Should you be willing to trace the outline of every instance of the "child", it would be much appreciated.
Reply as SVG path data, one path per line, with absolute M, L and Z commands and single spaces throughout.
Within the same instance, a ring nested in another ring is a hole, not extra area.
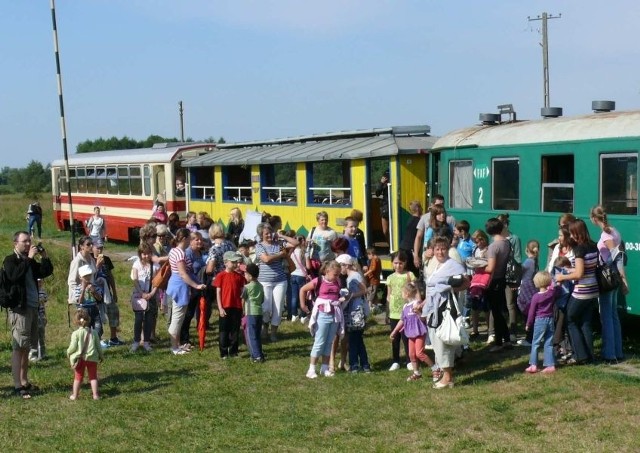
M 132 298 L 139 298 L 147 300 L 149 305 L 156 296 L 157 288 L 152 287 L 151 283 L 153 271 L 153 264 L 151 260 L 153 255 L 153 247 L 146 243 L 142 243 L 138 248 L 138 259 L 133 263 L 130 277 L 133 282 L 133 291 Z M 143 348 L 147 353 L 152 351 L 149 341 L 152 331 L 152 321 L 153 311 L 147 308 L 146 310 L 138 310 L 134 309 L 134 338 L 130 351 L 135 352 L 139 348 L 142 335 L 144 337 Z
M 394 271 L 387 279 L 387 317 L 392 333 L 400 321 L 404 304 L 402 290 L 405 284 L 413 282 L 416 279 L 413 273 L 407 271 L 407 265 L 408 255 L 401 250 L 392 254 L 392 263 Z M 400 369 L 400 342 L 402 341 L 404 345 L 405 355 L 409 357 L 409 351 L 408 340 L 403 332 L 392 339 L 392 356 L 393 362 L 388 371 L 394 371 Z
M 342 267 L 335 261 L 328 261 L 320 269 L 320 276 L 305 284 L 300 290 L 300 300 L 306 300 L 307 292 L 315 290 L 317 296 L 312 311 L 305 305 L 301 304 L 301 308 L 308 316 L 310 313 L 309 329 L 314 340 L 310 356 L 310 365 L 305 377 L 310 379 L 317 379 L 316 367 L 319 357 L 323 361 L 319 373 L 326 377 L 332 377 L 335 373 L 329 367 L 332 344 L 338 330 L 344 333 L 344 319 L 342 314 L 340 298 L 340 286 L 339 275 Z
M 191 231 L 191 232 L 195 232 L 199 230 L 200 230 L 200 226 L 197 222 L 197 215 L 194 211 L 189 211 L 186 215 L 186 222 L 185 227 Z
M 265 361 L 265 359 L 262 348 L 261 332 L 262 324 L 262 305 L 264 298 L 264 291 L 261 283 L 257 281 L 259 274 L 259 268 L 255 263 L 251 263 L 246 266 L 245 277 L 247 283 L 244 287 L 242 294 L 242 298 L 244 302 L 244 311 L 246 319 L 246 340 L 253 363 L 260 363 Z
M 219 272 L 213 281 L 213 285 L 216 289 L 216 296 L 219 312 L 219 343 L 220 355 L 223 360 L 229 357 L 238 357 L 238 336 L 239 336 L 242 314 L 242 293 L 245 283 L 244 276 L 236 271 L 238 263 L 242 261 L 242 257 L 239 253 L 231 251 L 224 252 L 223 259 L 225 268 L 223 272 Z
M 475 246 L 473 239 L 469 233 L 470 229 L 469 223 L 465 220 L 462 220 L 455 225 L 454 233 L 454 237 L 457 238 L 457 250 L 463 262 L 472 256 Z
M 572 349 L 567 330 L 566 311 L 567 305 L 574 288 L 574 282 L 570 280 L 565 280 L 560 285 L 559 293 L 556 299 L 556 304 L 555 319 L 556 323 L 553 343 L 559 357 L 559 362 L 563 363 L 571 359 L 572 353 Z M 559 256 L 554 260 L 551 274 L 555 283 L 557 274 L 568 274 L 572 271 L 571 261 L 565 256 Z
M 491 274 L 485 272 L 484 270 L 488 262 L 488 237 L 483 230 L 478 229 L 470 236 L 476 245 L 472 252 L 472 254 L 466 261 L 467 269 L 472 271 L 471 285 L 467 293 L 467 303 L 471 309 L 471 316 L 472 338 L 476 337 L 480 334 L 478 330 L 479 324 L 479 311 L 488 312 L 488 308 L 485 298 L 485 293 L 491 278 Z
M 369 315 L 369 308 L 363 297 L 366 295 L 366 290 L 361 273 L 354 268 L 357 264 L 354 258 L 347 254 L 342 254 L 335 259 L 341 266 L 341 270 L 342 274 L 347 276 L 347 280 L 346 287 L 348 291 L 348 299 L 344 307 L 347 330 L 349 354 L 349 372 L 356 373 L 360 371 L 367 373 L 371 372 L 370 365 L 366 348 L 363 337 L 366 321 L 366 319 Z
M 29 355 L 29 361 L 34 362 L 41 360 L 46 359 L 45 330 L 47 322 L 45 307 L 48 297 L 46 290 L 44 288 L 44 282 L 42 279 L 38 279 L 38 298 L 39 302 L 38 309 L 38 341 L 36 347 L 30 350 Z
M 367 299 L 371 310 L 375 312 L 375 306 L 377 299 L 377 294 L 380 283 L 381 275 L 381 260 L 377 255 L 374 247 L 370 247 L 366 249 L 368 261 L 368 266 L 364 268 L 364 275 L 367 281 L 368 290 Z
M 98 306 L 98 302 L 102 300 L 101 288 L 92 283 L 93 273 L 93 269 L 88 265 L 83 265 L 78 269 L 78 273 L 81 278 L 81 283 L 75 287 L 75 298 L 78 302 L 78 308 L 82 308 L 86 309 L 90 317 L 90 327 L 96 330 L 98 337 L 102 337 L 103 329 L 102 321 Z
M 401 318 L 391 333 L 389 338 L 393 341 L 399 333 L 403 333 L 408 339 L 409 349 L 409 356 L 413 373 L 408 377 L 407 381 L 415 381 L 422 378 L 422 374 L 419 369 L 419 365 L 418 360 L 428 365 L 432 370 L 434 380 L 438 380 L 439 374 L 437 368 L 432 360 L 424 353 L 425 339 L 427 331 L 426 327 L 420 316 L 413 310 L 419 303 L 418 289 L 416 283 L 406 283 L 402 289 L 402 296 L 406 303 L 403 307 Z
M 99 399 L 97 369 L 97 363 L 103 361 L 103 354 L 99 338 L 97 332 L 90 327 L 91 317 L 86 309 L 82 308 L 76 312 L 75 322 L 80 327 L 72 333 L 70 344 L 67 350 L 67 355 L 75 372 L 72 393 L 69 400 L 76 400 L 84 377 L 85 368 L 87 369 L 94 401 Z
M 525 252 L 527 257 L 522 266 L 522 273 L 521 284 L 517 300 L 518 307 L 526 318 L 528 314 L 531 299 L 536 292 L 536 288 L 533 281 L 533 277 L 538 270 L 538 265 L 539 243 L 535 240 L 530 240 L 527 244 Z M 517 344 L 521 346 L 531 346 L 532 331 L 527 331 L 525 339 L 518 340 Z
M 549 374 L 555 372 L 555 361 L 553 347 L 554 324 L 553 309 L 558 286 L 549 286 L 552 282 L 551 276 L 546 270 L 535 274 L 533 280 L 535 285 L 539 292 L 533 295 L 531 302 L 527 318 L 526 331 L 533 329 L 533 335 L 529 365 L 524 372 L 529 373 L 534 373 L 538 372 L 537 362 L 538 348 L 544 343 L 543 373 Z
M 307 244 L 306 237 L 300 234 L 296 238 L 298 241 L 298 246 L 291 251 L 290 256 L 296 268 L 291 273 L 290 277 L 291 297 L 289 311 L 291 314 L 291 321 L 294 322 L 298 320 L 298 313 L 300 314 L 299 318 L 301 323 L 305 322 L 306 318 L 301 311 L 301 302 L 306 304 L 306 301 L 300 301 L 299 296 L 300 288 L 310 279 L 310 275 L 308 269 L 310 265 L 309 259 L 305 255 L 305 251 Z
M 351 217 L 345 217 L 344 237 L 348 240 L 349 245 L 348 246 L 347 253 L 356 260 L 361 269 L 366 264 L 365 251 L 360 248 L 360 242 L 357 236 L 359 222 Z

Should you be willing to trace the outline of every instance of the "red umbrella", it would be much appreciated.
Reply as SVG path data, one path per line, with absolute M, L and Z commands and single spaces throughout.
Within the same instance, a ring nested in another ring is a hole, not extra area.
M 199 303 L 199 319 L 197 328 L 199 340 L 200 352 L 204 349 L 205 344 L 206 332 L 206 300 L 204 296 L 201 296 Z

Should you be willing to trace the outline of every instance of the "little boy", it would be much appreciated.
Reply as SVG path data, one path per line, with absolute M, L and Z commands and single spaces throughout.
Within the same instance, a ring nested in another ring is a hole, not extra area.
M 526 331 L 533 329 L 533 335 L 529 365 L 531 365 L 524 371 L 527 373 L 535 373 L 539 371 L 537 364 L 538 348 L 543 345 L 544 354 L 543 363 L 544 368 L 541 372 L 547 374 L 555 372 L 555 360 L 553 348 L 554 324 L 554 318 L 553 314 L 555 298 L 558 293 L 559 287 L 551 285 L 552 281 L 551 275 L 546 271 L 542 271 L 536 273 L 533 279 L 535 285 L 539 292 L 533 295 L 531 301 L 527 318 Z
M 464 263 L 468 258 L 472 256 L 473 250 L 475 248 L 475 244 L 469 233 L 470 229 L 469 223 L 465 220 L 462 220 L 455 224 L 454 234 L 458 239 L 457 245 L 457 249 L 460 256 Z
M 377 294 L 380 283 L 381 275 L 381 263 L 380 259 L 377 255 L 374 247 L 370 247 L 366 249 L 368 260 L 368 265 L 364 274 L 364 275 L 367 280 L 368 291 L 367 298 L 371 311 L 375 311 L 374 307 L 377 301 Z
M 29 361 L 34 362 L 41 360 L 46 359 L 45 332 L 47 321 L 45 307 L 48 297 L 46 290 L 44 288 L 44 282 L 42 279 L 38 279 L 38 297 L 39 301 L 38 312 L 38 340 L 37 344 L 33 345 L 36 348 L 31 349 L 29 353 Z
M 253 363 L 257 363 L 264 362 L 265 360 L 262 348 L 261 330 L 262 326 L 262 305 L 264 298 L 264 291 L 261 283 L 257 281 L 259 273 L 259 268 L 254 262 L 246 265 L 245 278 L 248 283 L 245 286 L 242 293 L 242 298 L 244 302 L 244 310 L 246 321 L 246 341 L 250 354 Z
M 102 292 L 102 288 L 93 284 L 93 268 L 88 265 L 83 265 L 78 269 L 78 273 L 81 278 L 80 284 L 75 287 L 74 299 L 77 300 L 77 304 L 78 308 L 85 308 L 89 314 L 90 318 L 90 327 L 94 329 L 98 333 L 98 337 L 101 338 L 103 334 L 103 326 L 101 317 L 98 306 L 98 302 L 101 302 L 103 298 Z
M 344 236 L 348 243 L 347 253 L 353 258 L 357 260 L 358 264 L 362 267 L 366 265 L 366 260 L 364 252 L 360 247 L 360 242 L 357 237 L 357 234 L 359 223 L 358 221 L 351 217 L 346 217 L 345 219 Z
M 239 253 L 231 251 L 224 252 L 223 259 L 225 268 L 223 272 L 219 272 L 213 281 L 213 285 L 216 289 L 217 301 L 219 312 L 219 346 L 221 358 L 225 359 L 238 356 L 238 338 L 240 330 L 242 314 L 242 293 L 245 283 L 245 277 L 237 271 L 238 263 L 242 261 L 242 257 Z

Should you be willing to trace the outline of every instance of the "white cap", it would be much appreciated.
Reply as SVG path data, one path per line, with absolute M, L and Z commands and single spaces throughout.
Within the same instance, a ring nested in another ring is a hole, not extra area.
M 353 259 L 350 255 L 346 254 L 340 254 L 336 259 L 336 260 L 339 264 L 352 265 L 353 265 Z
M 78 270 L 79 276 L 82 277 L 93 274 L 93 269 L 88 265 L 82 265 Z

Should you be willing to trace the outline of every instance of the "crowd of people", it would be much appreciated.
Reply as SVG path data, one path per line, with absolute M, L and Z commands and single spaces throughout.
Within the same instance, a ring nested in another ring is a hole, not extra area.
M 595 206 L 588 219 L 602 230 L 598 242 L 592 241 L 584 221 L 566 213 L 558 219 L 558 238 L 550 244 L 549 262 L 542 267 L 538 261 L 540 245 L 537 239 L 528 240 L 522 262 L 520 238 L 511 231 L 508 213 L 487 220 L 481 229 L 472 230 L 469 223 L 446 214 L 443 197 L 437 194 L 425 215 L 418 200 L 410 203 L 411 216 L 398 251 L 391 255 L 393 272 L 382 282 L 380 259 L 374 247 L 367 248 L 360 225 L 364 215 L 356 208 L 344 221 L 344 230 L 340 233 L 329 227 L 329 216 L 323 210 L 316 215 L 317 223 L 306 236 L 283 230 L 281 217 L 264 214 L 253 239 L 238 242 L 244 225 L 239 208 L 232 209 L 227 229 L 204 213 L 189 212 L 183 220 L 165 212 L 163 202 L 156 201 L 150 221 L 140 229 L 140 243 L 131 270 L 131 291 L 127 294 L 134 314 L 132 352 L 153 350 L 160 313 L 165 315 L 172 355 L 186 355 L 195 347 L 190 335 L 192 320 L 208 329 L 214 306 L 218 312 L 218 346 L 221 359 L 237 357 L 243 335 L 252 362 L 264 362 L 263 341 L 278 342 L 278 330 L 283 320 L 307 323 L 313 339 L 306 378 L 333 377 L 337 371 L 372 372 L 367 352 L 365 329 L 370 314 L 384 312 L 391 344 L 389 372 L 408 367 L 408 381 L 421 380 L 424 365 L 430 372 L 434 389 L 454 388 L 454 365 L 467 346 L 444 342 L 436 332 L 446 316 L 461 317 L 472 338 L 479 339 L 481 318 L 486 322 L 489 352 L 497 353 L 513 347 L 519 319 L 526 334 L 516 343 L 532 347 L 527 373 L 554 373 L 559 364 L 582 364 L 596 361 L 591 327 L 595 308 L 599 310 L 602 327 L 601 359 L 611 364 L 624 358 L 616 295 L 629 292 L 624 267 L 624 247 L 619 232 L 609 223 L 603 207 Z M 97 206 L 68 269 L 68 302 L 78 308 L 75 319 L 79 329 L 74 332 L 67 352 L 75 371 L 72 398 L 76 400 L 86 368 L 94 398 L 98 398 L 97 366 L 105 348 L 125 345 L 117 336 L 120 319 L 118 289 L 112 273 L 113 263 L 103 252 L 107 226 Z M 16 394 L 27 399 L 35 389 L 27 377 L 28 362 L 45 358 L 46 294 L 41 281 L 54 271 L 44 248 L 32 244 L 31 231 L 15 233 L 13 253 L 4 259 L 6 278 L 22 289 L 20 305 L 10 310 L 13 344 L 12 369 Z M 602 263 L 612 263 L 620 277 L 620 287 L 604 292 L 599 289 L 595 273 Z M 538 349 L 543 348 L 542 368 L 538 366 Z

